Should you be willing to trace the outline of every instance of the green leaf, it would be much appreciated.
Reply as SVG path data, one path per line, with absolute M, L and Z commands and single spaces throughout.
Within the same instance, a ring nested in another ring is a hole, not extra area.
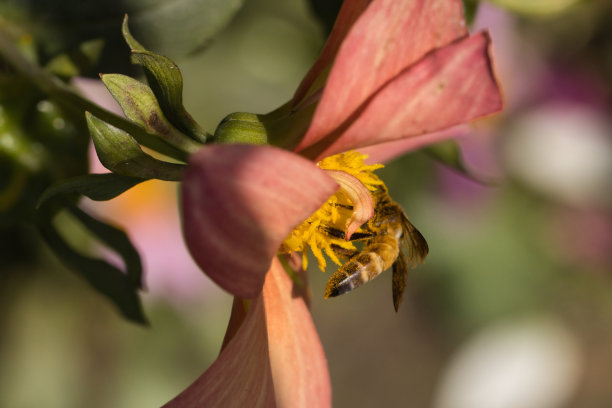
M 137 291 L 137 287 L 133 283 L 133 279 L 105 261 L 100 259 L 89 257 L 78 252 L 65 241 L 53 225 L 50 218 L 45 217 L 43 213 L 38 219 L 37 226 L 41 235 L 49 246 L 65 265 L 81 276 L 97 291 L 111 300 L 125 318 L 140 324 L 147 324 Z
M 493 180 L 487 180 L 481 176 L 476 174 L 467 167 L 463 159 L 459 145 L 455 140 L 447 140 L 442 142 L 434 144 L 422 149 L 426 154 L 445 165 L 446 165 L 473 180 L 482 184 L 494 184 Z
M 450 167 L 457 169 L 461 172 L 465 172 L 465 168 L 460 149 L 457 143 L 453 140 L 447 140 L 424 148 L 423 151 L 435 159 Z
M 176 181 L 181 180 L 185 165 L 165 162 L 154 158 L 143 152 L 138 143 L 127 133 L 102 121 L 86 111 L 86 120 L 99 158 L 102 164 L 114 173 L 121 175 L 143 179 L 153 178 L 170 181 Z
M 109 200 L 119 195 L 140 183 L 146 181 L 145 179 L 123 176 L 111 173 L 104 174 L 92 174 L 66 179 L 53 185 L 44 191 L 37 202 L 39 208 L 49 200 L 66 195 L 83 195 L 95 201 L 104 201 Z
M 148 49 L 153 49 L 162 54 L 175 57 L 186 55 L 200 49 L 228 24 L 244 3 L 244 0 L 123 0 L 128 2 L 130 7 L 122 8 L 129 14 L 134 31 Z
M 52 1 L 46 0 L 10 0 L 0 2 L 0 15 L 15 24 L 26 28 L 36 38 L 41 39 L 42 45 L 51 55 L 64 52 L 87 40 L 95 38 L 103 38 L 108 47 L 108 52 L 102 63 L 108 63 L 106 67 L 116 67 L 119 60 L 113 60 L 124 45 L 120 35 L 121 22 L 125 12 L 129 13 L 133 32 L 142 39 L 145 46 L 172 57 L 184 56 L 200 49 L 228 24 L 244 3 L 244 0 L 117 0 L 95 1 L 71 0 Z
M 134 286 L 142 289 L 142 264 L 139 254 L 124 231 L 97 219 L 88 214 L 76 206 L 69 206 L 67 207 L 71 214 L 76 218 L 94 235 L 117 253 L 123 260 L 126 270 L 126 275 Z
M 201 145 L 197 143 L 174 127 L 166 118 L 159 105 L 152 90 L 147 85 L 128 76 L 117 74 L 107 74 L 100 77 L 111 94 L 120 105 L 124 113 L 128 118 L 142 127 L 148 132 L 157 135 L 165 141 L 187 153 L 192 153 L 200 149 Z

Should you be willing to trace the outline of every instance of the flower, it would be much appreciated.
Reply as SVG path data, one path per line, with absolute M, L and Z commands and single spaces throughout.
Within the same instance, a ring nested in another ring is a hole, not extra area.
M 338 181 L 315 164 L 337 153 L 404 139 L 406 149 L 439 140 L 440 136 L 428 134 L 498 111 L 503 106 L 488 54 L 489 38 L 485 32 L 468 37 L 462 14 L 461 0 L 346 0 L 322 53 L 302 82 L 290 103 L 263 117 L 265 125 L 270 125 L 270 141 L 286 149 L 264 145 L 222 144 L 206 146 L 191 156 L 183 181 L 182 199 L 185 242 L 196 262 L 211 279 L 237 297 L 222 352 L 216 362 L 168 406 L 244 406 L 292 406 L 327 406 L 331 405 L 327 368 L 320 344 L 302 296 L 291 296 L 292 286 L 276 256 L 282 244 L 294 229 L 321 207 L 338 189 Z

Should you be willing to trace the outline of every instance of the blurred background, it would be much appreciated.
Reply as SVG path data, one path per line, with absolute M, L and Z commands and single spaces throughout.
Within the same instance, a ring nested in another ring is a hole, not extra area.
M 490 30 L 495 64 L 506 101 L 505 112 L 473 123 L 473 132 L 459 141 L 467 167 L 475 177 L 466 177 L 417 151 L 390 162 L 380 173 L 393 195 L 429 242 L 430 254 L 425 265 L 412 272 L 402 308 L 393 312 L 389 273 L 348 295 L 324 302 L 322 292 L 330 273 L 310 272 L 313 297 L 312 311 L 330 366 L 334 407 L 530 408 L 611 407 L 612 403 L 612 131 L 612 2 L 592 0 L 498 0 L 479 2 L 471 30 Z M 147 290 L 143 302 L 151 327 L 136 326 L 123 320 L 108 301 L 94 292 L 77 275 L 63 267 L 28 224 L 0 223 L 0 407 L 120 407 L 161 406 L 208 368 L 219 352 L 232 301 L 194 266 L 182 243 L 175 184 L 149 180 L 110 202 L 82 201 L 88 210 L 126 229 L 143 257 Z M 172 2 L 165 10 L 157 1 L 111 2 L 105 11 L 74 8 L 75 2 L 0 1 L 1 18 L 30 31 L 43 59 L 75 46 L 66 40 L 83 41 L 118 32 L 123 12 L 129 10 L 135 36 L 149 47 L 173 58 L 184 74 L 186 108 L 209 131 L 228 113 L 236 111 L 267 112 L 288 100 L 324 43 L 336 2 L 255 0 L 199 3 L 224 4 L 222 16 L 213 21 L 194 1 Z M 127 47 L 110 36 L 95 69 L 105 72 L 131 72 Z M 112 101 L 97 81 L 82 79 L 77 82 L 87 96 L 110 106 Z M 2 167 L 4 193 L 17 180 Z M 10 96 L 3 81 L 3 107 Z M 3 205 L 9 198 L 0 195 L 0 210 L 9 213 Z M 66 130 L 62 123 L 50 121 L 53 129 Z M 102 171 L 92 154 L 90 168 Z M 61 35 L 60 24 L 75 30 Z M 3 136 L 9 131 L 2 115 Z

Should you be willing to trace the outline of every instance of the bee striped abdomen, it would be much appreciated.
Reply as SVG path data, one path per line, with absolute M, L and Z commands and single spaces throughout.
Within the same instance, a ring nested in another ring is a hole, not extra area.
M 372 240 L 363 250 L 340 267 L 332 276 L 329 280 L 326 287 L 324 296 L 325 298 L 339 296 L 352 290 L 371 280 L 390 267 L 398 256 L 399 250 L 397 243 L 397 239 L 389 236 L 381 236 Z

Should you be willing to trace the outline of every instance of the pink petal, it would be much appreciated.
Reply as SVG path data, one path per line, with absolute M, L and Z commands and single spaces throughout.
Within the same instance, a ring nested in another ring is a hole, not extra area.
M 212 366 L 190 386 L 165 406 L 166 408 L 187 407 L 256 407 L 302 408 L 317 407 L 325 408 L 331 406 L 331 389 L 325 356 L 309 312 L 302 298 L 292 296 L 292 283 L 279 261 L 275 259 L 265 281 L 262 295 L 254 300 L 243 324 Z
M 323 408 L 331 406 L 331 388 L 326 358 L 308 309 L 302 297 L 292 295 L 292 282 L 276 258 L 264 285 L 263 296 L 268 326 L 269 349 L 276 399 L 278 407 L 299 408 L 319 407 Z
M 467 38 L 463 38 L 448 46 L 436 51 L 403 72 L 373 95 L 371 100 L 348 127 L 301 153 L 308 157 L 323 157 L 347 150 L 419 135 L 447 128 L 498 111 L 502 108 L 502 97 L 494 75 L 488 53 L 490 38 L 486 32 Z
M 182 184 L 183 229 L 188 249 L 196 262 L 211 279 L 231 293 L 243 298 L 255 298 L 261 290 L 266 272 L 281 243 L 293 229 L 319 208 L 336 190 L 337 184 L 311 162 L 287 151 L 267 146 L 237 145 L 214 145 L 205 147 L 192 156 Z
M 307 74 L 296 91 L 293 99 L 296 103 L 302 100 L 307 94 L 313 84 L 322 71 L 332 63 L 342 42 L 350 29 L 369 4 L 371 0 L 345 0 L 342 5 L 331 32 L 320 55 Z
M 386 163 L 408 152 L 446 140 L 465 136 L 472 132 L 471 126 L 466 125 L 458 125 L 447 129 L 405 139 L 401 139 L 360 148 L 358 152 L 368 155 L 368 158 L 365 160 L 366 164 Z
M 260 296 L 254 301 L 244 322 L 234 337 L 223 350 L 215 362 L 191 385 L 164 406 L 164 408 L 221 407 L 275 407 L 274 387 L 270 362 L 268 338 L 266 327 L 266 317 L 263 303 Z
M 310 128 L 297 149 L 300 150 L 315 143 L 336 129 L 352 115 L 373 93 L 407 67 L 421 58 L 431 50 L 445 45 L 467 34 L 462 12 L 462 4 L 460 0 L 374 0 L 351 29 L 342 44 L 326 83 L 324 91 Z

